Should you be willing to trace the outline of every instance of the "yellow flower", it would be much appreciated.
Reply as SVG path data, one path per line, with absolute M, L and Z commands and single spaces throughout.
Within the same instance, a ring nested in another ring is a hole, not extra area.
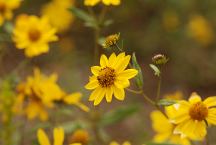
M 21 0 L 0 0 L 0 26 L 2 26 L 5 20 L 11 20 L 13 16 L 13 15 L 12 11 L 20 6 Z
M 125 56 L 125 53 L 120 53 L 117 57 L 114 52 L 109 58 L 109 59 L 104 55 L 101 56 L 100 61 L 100 66 L 95 66 L 91 67 L 91 71 L 94 75 L 90 77 L 89 82 L 85 87 L 85 88 L 91 90 L 95 89 L 94 90 L 90 96 L 89 101 L 94 101 L 94 105 L 98 105 L 102 100 L 105 96 L 107 101 L 107 102 L 111 102 L 113 94 L 119 100 L 124 100 L 125 96 L 124 88 L 127 88 L 130 84 L 129 79 L 130 79 L 137 75 L 138 71 L 134 69 L 126 69 L 130 61 L 131 56 L 129 55 Z
M 152 126 L 156 134 L 154 137 L 154 141 L 157 143 L 169 142 L 170 143 L 182 145 L 190 145 L 190 141 L 186 138 L 181 138 L 180 134 L 173 134 L 173 132 L 175 125 L 170 122 L 166 116 L 159 111 L 153 111 L 151 114 Z
M 174 130 L 174 133 L 180 134 L 184 137 L 185 136 L 187 136 L 193 140 L 202 140 L 205 136 L 207 132 L 206 131 L 207 124 L 212 125 L 216 125 L 216 107 L 215 109 L 216 103 L 216 97 L 209 97 L 203 101 L 202 101 L 200 96 L 196 93 L 192 93 L 190 97 L 188 102 L 183 100 L 167 108 L 168 112 L 168 118 L 169 116 L 171 122 L 175 124 L 176 124 L 176 126 Z
M 71 25 L 74 20 L 74 16 L 72 14 L 68 9 L 72 6 L 74 5 L 74 0 L 52 0 L 52 1 L 45 5 L 42 9 L 42 15 L 48 18 L 52 26 L 55 26 L 53 27 L 57 28 L 58 32 L 63 32 L 69 29 Z
M 94 6 L 100 2 L 101 2 L 105 5 L 109 6 L 110 5 L 114 5 L 115 6 L 120 5 L 121 1 L 122 0 L 85 0 L 84 3 L 84 5 L 89 6 Z
M 107 36 L 103 45 L 104 48 L 108 48 L 116 44 L 119 39 L 120 35 L 121 34 L 112 34 L 114 35 L 109 35 L 108 38 Z
M 64 132 L 63 128 L 59 127 L 58 128 L 54 128 L 53 135 L 54 141 L 53 145 L 63 145 L 64 139 Z M 40 145 L 51 145 L 50 141 L 49 141 L 48 137 L 44 131 L 43 129 L 38 129 L 37 134 L 38 141 Z
M 197 41 L 204 45 L 207 45 L 213 42 L 214 38 L 214 35 L 212 27 L 210 23 L 203 17 L 199 15 L 196 15 L 192 17 L 188 25 L 188 31 L 189 35 Z
M 57 83 L 57 75 L 53 74 L 49 76 L 44 75 L 40 73 L 39 69 L 35 69 L 34 72 L 34 76 L 28 76 L 27 81 L 22 83 L 18 85 L 17 90 L 18 88 L 18 96 L 16 106 L 15 108 L 21 108 L 18 110 L 24 110 L 23 113 L 26 114 L 28 119 L 34 119 L 38 117 L 43 121 L 47 120 L 48 116 L 47 109 L 55 107 L 54 106 L 56 101 L 61 101 L 65 103 L 70 105 L 74 105 L 79 107 L 85 111 L 89 111 L 88 107 L 81 103 L 81 93 L 73 93 L 68 95 L 61 89 Z M 22 102 L 27 101 L 27 104 Z
M 36 16 L 32 16 L 24 15 L 24 14 L 17 17 L 15 27 L 13 33 L 13 39 L 16 44 L 16 47 L 19 49 L 25 49 L 25 55 L 28 57 L 32 57 L 37 56 L 43 53 L 47 53 L 49 51 L 49 47 L 48 43 L 53 41 L 57 41 L 58 39 L 58 37 L 54 34 L 56 33 L 56 29 L 51 26 L 48 21 L 45 17 L 41 18 L 39 18 Z
M 114 141 L 113 141 L 108 145 L 120 145 L 118 142 Z M 127 141 L 126 141 L 121 145 L 131 145 L 131 143 Z

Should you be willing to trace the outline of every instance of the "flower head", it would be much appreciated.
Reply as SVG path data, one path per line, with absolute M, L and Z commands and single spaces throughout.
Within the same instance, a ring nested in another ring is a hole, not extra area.
M 201 140 L 205 137 L 206 133 L 206 129 L 207 125 L 216 125 L 216 107 L 215 109 L 216 103 L 216 97 L 209 97 L 203 101 L 202 100 L 200 96 L 196 93 L 192 93 L 192 94 L 189 99 L 189 101 L 186 101 L 182 100 L 175 104 L 167 108 L 169 117 L 171 122 L 172 122 L 177 125 L 176 126 L 173 133 L 177 133 L 182 135 L 183 136 L 187 136 L 192 139 L 195 140 Z
M 24 14 L 17 17 L 15 27 L 13 33 L 13 39 L 16 44 L 16 47 L 19 49 L 25 49 L 25 55 L 28 57 L 32 57 L 37 56 L 43 53 L 45 53 L 49 51 L 49 47 L 48 43 L 50 42 L 57 41 L 58 39 L 58 37 L 54 34 L 56 33 L 56 29 L 51 26 L 48 21 L 47 18 L 43 17 L 44 18 L 40 18 L 36 16 L 32 16 L 24 15 Z
M 206 19 L 202 16 L 198 15 L 194 15 L 196 16 L 193 16 L 189 22 L 188 27 L 188 31 L 189 35 L 193 38 L 198 42 L 204 45 L 207 45 L 214 41 L 214 35 L 213 30 L 210 23 L 209 23 L 207 19 Z
M 52 26 L 53 26 L 58 29 L 56 30 L 59 32 L 63 32 L 69 29 L 71 24 L 74 20 L 74 16 L 72 15 L 70 11 L 68 11 L 69 8 L 74 5 L 74 0 L 54 0 L 46 4 L 42 9 L 42 15 L 48 18 Z M 57 9 L 59 10 L 56 10 Z M 59 19 L 56 19 L 57 18 Z
M 79 129 L 75 131 L 72 136 L 70 140 L 71 143 L 79 143 L 83 145 L 87 145 L 89 141 L 89 134 L 86 130 L 80 129 Z
M 20 6 L 21 0 L 0 0 L 0 26 L 3 25 L 4 21 L 7 20 L 11 20 L 13 16 L 13 15 L 12 11 Z
M 120 35 L 121 34 L 112 34 L 114 35 L 109 35 L 108 38 L 107 36 L 103 45 L 104 48 L 108 48 L 111 47 L 116 44 L 119 39 Z
M 171 123 L 167 117 L 159 111 L 153 111 L 151 114 L 152 126 L 156 134 L 154 137 L 154 141 L 158 143 L 162 143 L 167 142 L 175 144 L 184 145 L 190 145 L 190 141 L 186 138 L 181 138 L 181 135 L 179 134 L 174 134 L 173 131 L 175 127 L 175 124 Z
M 85 0 L 84 3 L 84 5 L 89 6 L 94 6 L 98 4 L 100 2 L 101 2 L 105 5 L 109 5 L 107 6 L 111 5 L 115 5 L 114 6 L 120 5 L 121 1 L 122 0 Z
M 130 79 L 137 75 L 138 71 L 134 69 L 126 69 L 129 63 L 131 56 L 127 55 L 124 54 L 126 53 L 120 53 L 117 57 L 114 52 L 108 59 L 105 55 L 101 55 L 100 62 L 100 66 L 95 66 L 91 67 L 91 70 L 93 74 L 94 75 L 90 77 L 89 82 L 85 87 L 85 88 L 91 90 L 95 89 L 94 90 L 90 96 L 89 101 L 94 101 L 94 105 L 98 105 L 102 100 L 105 96 L 107 101 L 107 102 L 111 102 L 113 94 L 119 100 L 124 100 L 125 96 L 124 88 L 128 87 L 130 84 L 129 79 Z
M 53 74 L 49 76 L 44 75 L 40 73 L 39 69 L 35 69 L 34 71 L 34 75 L 27 78 L 27 81 L 21 83 L 17 86 L 18 94 L 17 100 L 16 102 L 15 109 L 20 107 L 20 111 L 18 111 L 18 113 L 20 112 L 26 115 L 29 120 L 34 119 L 38 117 L 43 121 L 47 121 L 48 117 L 47 109 L 50 109 L 54 107 L 56 101 L 60 102 L 60 101 L 70 105 L 74 105 L 79 107 L 85 111 L 88 111 L 88 107 L 81 103 L 81 93 L 75 93 L 69 94 L 69 95 L 64 92 L 57 83 L 57 75 Z

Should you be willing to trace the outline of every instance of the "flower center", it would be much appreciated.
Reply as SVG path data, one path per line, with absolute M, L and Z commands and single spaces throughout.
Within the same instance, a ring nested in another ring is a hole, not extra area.
M 113 85 L 114 85 L 115 77 L 116 77 L 115 72 L 115 70 L 109 67 L 104 67 L 106 68 L 101 69 L 99 73 L 99 77 L 98 75 L 97 79 L 101 87 L 109 87 Z
M 33 42 L 38 41 L 39 40 L 41 36 L 41 32 L 37 29 L 30 29 L 29 34 L 28 32 L 29 39 Z
M 6 10 L 6 5 L 4 3 L 0 3 L 0 14 L 4 14 Z
M 198 102 L 198 103 L 193 104 L 190 109 L 189 112 L 190 117 L 195 120 L 201 121 L 205 119 L 207 117 L 208 113 L 208 109 L 202 102 Z

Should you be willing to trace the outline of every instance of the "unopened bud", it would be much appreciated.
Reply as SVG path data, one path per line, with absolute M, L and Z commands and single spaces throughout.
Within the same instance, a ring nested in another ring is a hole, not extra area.
M 155 55 L 152 59 L 152 61 L 157 65 L 163 65 L 167 63 L 169 59 L 169 57 L 168 59 L 165 55 L 161 54 L 159 54 Z

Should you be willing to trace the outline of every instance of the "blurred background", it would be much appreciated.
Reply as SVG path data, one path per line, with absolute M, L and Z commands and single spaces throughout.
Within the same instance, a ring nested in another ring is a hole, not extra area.
M 169 61 L 163 69 L 162 76 L 161 96 L 179 91 L 183 92 L 183 98 L 188 98 L 191 93 L 195 91 L 203 97 L 215 95 L 216 85 L 216 43 L 215 39 L 216 27 L 216 0 L 148 0 L 122 0 L 122 5 L 115 7 L 109 7 L 105 18 L 114 20 L 112 24 L 101 30 L 101 37 L 116 33 L 121 33 L 121 38 L 124 42 L 124 50 L 129 54 L 136 53 L 138 61 L 142 68 L 144 80 L 144 89 L 146 93 L 153 98 L 156 96 L 157 83 L 158 79 L 154 75 L 149 65 L 152 61 L 153 56 L 160 53 L 164 54 L 169 57 Z M 57 72 L 59 76 L 59 84 L 68 92 L 80 91 L 84 93 L 85 100 L 87 100 L 90 93 L 84 89 L 84 85 L 88 82 L 88 78 L 91 74 L 90 67 L 99 63 L 94 62 L 93 50 L 94 48 L 94 31 L 90 28 L 84 26 L 83 21 L 74 16 L 73 21 L 68 30 L 59 34 L 59 42 L 52 43 L 50 52 L 31 59 L 30 63 L 26 69 L 19 71 L 20 75 L 24 77 L 32 72 L 32 66 L 40 67 L 44 73 L 49 74 L 53 72 Z M 85 101 L 91 109 L 103 109 L 104 113 L 120 106 L 135 105 L 140 106 L 138 111 L 128 118 L 122 121 L 106 127 L 106 130 L 111 137 L 110 138 L 120 141 L 129 140 L 135 145 L 140 144 L 151 139 L 153 135 L 149 118 L 149 113 L 153 108 L 146 104 L 142 97 L 127 92 L 126 100 L 123 103 L 115 100 L 112 104 L 102 103 L 99 107 L 95 108 L 91 102 Z M 4 75 L 14 69 L 22 60 L 26 59 L 22 51 L 16 49 L 13 43 L 9 41 L 1 41 L 1 50 L 5 54 L 1 57 L 2 61 L 0 73 Z M 15 11 L 15 15 L 22 13 L 40 15 L 42 7 L 51 1 L 48 0 L 24 0 L 20 8 Z M 84 113 L 73 115 L 68 115 L 70 118 L 65 117 L 59 118 L 59 122 L 75 118 L 82 118 L 79 120 L 85 120 L 88 116 Z M 83 4 L 83 0 L 75 0 L 75 6 L 87 12 L 88 10 Z M 34 136 L 32 137 L 26 137 L 23 145 L 29 144 Z M 111 52 L 100 47 L 100 53 L 111 54 Z M 94 8 L 97 14 L 100 10 L 100 5 Z M 29 123 L 26 127 L 30 127 L 35 123 Z M 133 85 L 132 88 L 137 88 Z

